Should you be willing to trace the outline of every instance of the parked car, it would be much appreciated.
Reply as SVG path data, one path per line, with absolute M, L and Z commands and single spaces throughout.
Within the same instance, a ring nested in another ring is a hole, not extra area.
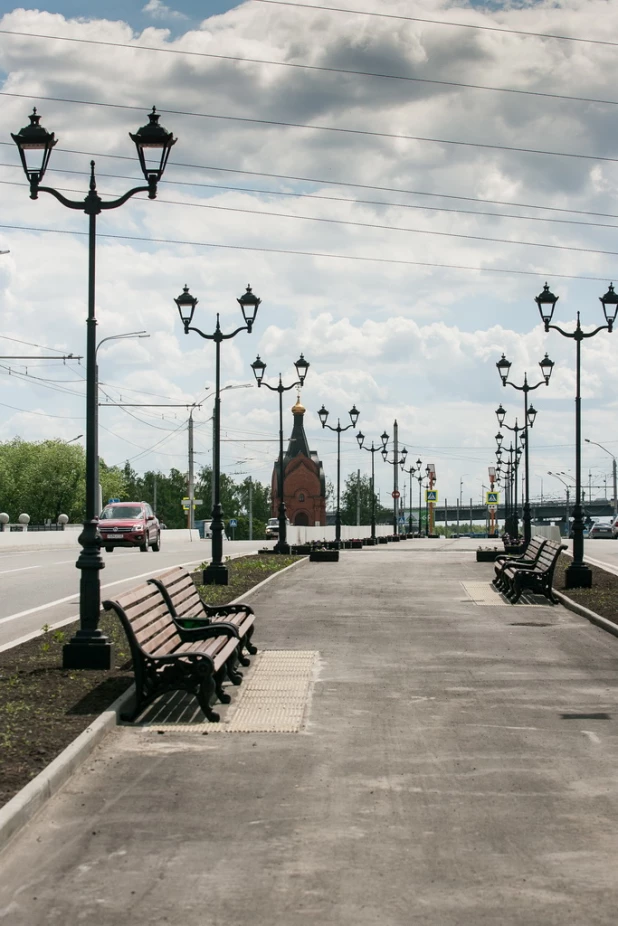
M 148 552 L 149 545 L 157 553 L 160 549 L 161 542 L 160 535 L 160 524 L 150 505 L 143 502 L 116 502 L 108 504 L 100 514 L 98 525 L 98 531 L 102 545 L 107 552 L 112 552 L 118 546 L 128 547 L 139 546 L 141 552 Z
M 615 517 L 612 521 L 612 534 L 615 539 L 618 538 L 618 517 Z
M 210 520 L 204 522 L 203 529 L 203 539 L 212 539 L 212 521 Z M 224 527 L 222 539 L 227 540 L 228 539 Z
M 613 531 L 613 521 L 609 518 L 600 518 L 593 521 L 588 534 L 589 539 L 597 539 L 602 538 L 613 539 L 615 535 Z
M 272 518 L 269 518 L 266 524 L 265 529 L 265 533 L 266 539 L 274 539 L 278 538 L 279 534 L 279 519 L 276 517 Z M 292 525 L 289 519 L 286 519 L 286 524 L 288 527 Z

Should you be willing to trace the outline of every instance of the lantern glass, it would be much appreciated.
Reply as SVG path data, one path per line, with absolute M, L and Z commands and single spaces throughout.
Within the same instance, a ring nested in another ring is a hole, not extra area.
M 387 443 L 389 439 L 389 435 L 385 432 L 384 431 L 380 438 L 384 447 Z
M 404 447 L 401 452 L 401 460 L 402 464 L 405 464 L 408 452 L 406 448 Z
M 350 408 L 349 414 L 351 421 L 352 425 L 355 427 L 357 423 L 360 413 L 354 404 L 351 410 Z
M 533 427 L 535 419 L 537 414 L 537 410 L 531 405 L 528 410 L 528 423 L 530 427 Z
M 361 447 L 362 449 L 365 437 L 359 430 L 359 432 L 356 436 L 359 446 L 360 449 Z
M 544 288 L 541 294 L 535 298 L 541 317 L 547 329 L 552 319 L 556 304 L 559 298 L 550 291 L 547 283 L 545 283 Z
M 266 365 L 261 359 L 259 354 L 258 354 L 255 361 L 251 365 L 254 375 L 259 387 L 263 380 L 265 373 Z
M 30 125 L 23 128 L 16 134 L 11 133 L 19 151 L 23 169 L 30 183 L 38 185 L 43 178 L 48 164 L 52 149 L 57 143 L 54 133 L 47 132 L 40 124 L 40 116 L 34 108 L 30 117 Z
M 258 308 L 262 300 L 257 297 L 253 293 L 250 285 L 247 285 L 246 292 L 240 297 L 237 300 L 241 308 L 245 322 L 250 333 L 256 316 Z
M 189 293 L 188 287 L 186 284 L 183 288 L 183 293 L 174 300 L 177 305 L 182 322 L 186 330 L 191 323 L 198 300 Z
M 303 385 L 306 376 L 310 365 L 305 359 L 303 354 L 301 352 L 299 360 L 295 361 L 295 366 L 301 385 Z
M 159 125 L 160 115 L 153 106 L 152 112 L 148 114 L 149 122 L 143 126 L 135 133 L 129 133 L 132 140 L 135 144 L 141 168 L 147 182 L 156 184 L 162 177 L 168 160 L 171 149 L 177 140 L 172 132 L 168 132 L 165 128 Z
M 618 311 L 618 294 L 615 293 L 613 283 L 610 283 L 607 293 L 602 297 L 600 297 L 607 323 L 610 331 L 612 330 Z
M 500 361 L 495 364 L 497 368 L 500 376 L 504 385 L 506 385 L 510 369 L 512 364 L 506 358 L 504 353 L 503 353 Z
M 329 413 L 323 404 L 321 408 L 318 412 L 318 415 L 323 428 L 326 423 Z
M 502 427 L 505 419 L 506 413 L 505 409 L 500 405 L 496 410 L 496 414 L 500 427 Z

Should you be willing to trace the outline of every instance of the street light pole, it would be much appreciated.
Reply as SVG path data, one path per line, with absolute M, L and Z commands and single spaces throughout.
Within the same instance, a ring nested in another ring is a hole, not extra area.
M 412 478 L 416 471 L 415 467 L 409 466 L 411 467 L 405 468 L 403 461 L 401 465 L 402 472 L 409 474 L 409 494 L 410 500 L 409 523 L 409 533 L 413 535 L 412 508 Z M 419 537 L 420 535 L 420 525 L 419 527 Z
M 602 330 L 612 333 L 615 320 L 618 313 L 618 296 L 614 291 L 613 283 L 609 285 L 608 291 L 600 299 L 607 324 L 599 326 L 590 332 L 584 332 L 581 327 L 579 310 L 577 314 L 577 321 L 575 329 L 569 332 L 551 323 L 554 311 L 559 298 L 552 293 L 546 283 L 541 294 L 535 298 L 546 331 L 555 330 L 563 336 L 575 340 L 576 352 L 575 442 L 576 446 L 575 472 L 576 480 L 575 493 L 576 497 L 573 512 L 573 558 L 566 570 L 565 582 L 566 588 L 592 587 L 592 572 L 583 559 L 584 553 L 584 528 L 581 483 L 581 344 L 584 339 L 593 337 Z
M 284 485 L 285 475 L 283 451 L 283 393 L 297 387 L 302 388 L 310 365 L 301 353 L 300 358 L 294 364 L 297 372 L 298 380 L 288 386 L 283 386 L 280 372 L 278 386 L 272 386 L 263 381 L 266 365 L 260 358 L 259 354 L 251 366 L 259 388 L 263 385 L 270 390 L 279 393 L 279 510 L 278 514 L 279 522 L 278 540 L 274 548 L 274 553 L 289 554 L 290 548 L 287 542 L 287 521 L 284 494 Z
M 384 433 L 382 436 L 382 447 L 376 447 L 372 441 L 371 447 L 365 447 L 364 442 L 365 438 L 361 431 L 357 434 L 357 440 L 359 444 L 359 448 L 371 453 L 371 544 L 376 545 L 376 524 L 375 501 L 375 478 L 374 457 L 375 453 L 384 449 Z
M 548 475 L 551 475 L 559 479 L 564 486 L 566 491 L 565 525 L 567 539 L 570 533 L 569 522 L 570 500 L 570 486 L 558 474 L 548 471 Z
M 508 361 L 503 352 L 501 360 L 495 363 L 504 386 L 509 385 L 515 389 L 524 393 L 524 420 L 532 429 L 536 415 L 534 408 L 528 404 L 528 393 L 538 388 L 543 384 L 548 385 L 553 371 L 554 362 L 550 360 L 546 352 L 544 359 L 539 364 L 544 378 L 534 385 L 530 385 L 527 380 L 527 372 L 524 373 L 524 380 L 522 385 L 517 385 L 508 379 L 512 363 Z M 527 435 L 525 443 L 525 490 L 523 516 L 524 532 L 524 540 L 526 547 L 531 541 L 531 515 L 529 485 L 529 440 Z
M 612 458 L 613 493 L 614 515 L 618 516 L 618 490 L 617 467 L 616 457 L 609 450 L 599 443 L 588 439 L 584 439 L 587 443 L 595 445 L 599 447 L 609 454 Z
M 529 476 L 528 453 L 528 432 L 535 420 L 537 413 L 533 406 L 528 406 L 527 393 L 525 393 L 526 423 L 520 427 L 516 418 L 514 427 L 507 425 L 504 420 L 507 413 L 501 404 L 496 412 L 500 428 L 504 427 L 515 433 L 515 442 L 513 463 L 514 477 L 514 491 L 513 524 L 515 531 L 515 537 L 519 537 L 518 485 L 518 471 L 522 450 L 525 450 L 525 491 L 524 514 L 524 530 L 526 530 L 526 502 L 527 504 L 527 522 L 528 540 L 524 532 L 525 545 L 531 538 L 531 517 L 528 484 Z M 521 431 L 521 438 L 518 437 Z
M 346 431 L 352 427 L 356 427 L 357 422 L 360 414 L 355 405 L 349 410 L 349 416 L 351 420 L 351 424 L 345 427 L 341 427 L 339 418 L 337 428 L 327 424 L 327 420 L 329 413 L 323 404 L 321 408 L 317 413 L 323 428 L 327 427 L 328 429 L 337 433 L 337 497 L 336 520 L 335 524 L 336 528 L 336 543 L 339 545 L 341 541 L 341 525 L 340 502 L 340 437 L 342 432 Z
M 231 339 L 243 331 L 251 332 L 261 300 L 253 294 L 251 287 L 247 286 L 245 293 L 237 299 L 246 323 L 227 335 L 221 331 L 219 313 L 217 313 L 215 330 L 211 335 L 190 324 L 199 300 L 192 296 L 185 284 L 182 295 L 174 299 L 178 308 L 185 334 L 194 331 L 204 339 L 214 341 L 216 350 L 215 362 L 215 398 L 213 414 L 213 502 L 211 532 L 211 562 L 203 572 L 203 584 L 227 585 L 229 580 L 228 568 L 222 561 L 224 527 L 220 497 L 220 392 L 220 346 L 222 341 Z
M 139 193 L 147 193 L 149 199 L 156 199 L 158 183 L 162 176 L 175 138 L 158 124 L 160 118 L 153 106 L 148 123 L 130 136 L 136 146 L 138 157 L 147 185 L 135 187 L 113 201 L 104 202 L 97 192 L 94 159 L 90 163 L 89 191 L 82 201 L 72 201 L 54 188 L 41 185 L 53 148 L 57 143 L 55 136 L 40 125 L 40 116 L 34 108 L 29 124 L 12 137 L 18 148 L 23 168 L 30 185 L 30 199 L 37 199 L 40 192 L 49 193 L 67 208 L 84 212 L 88 217 L 88 298 L 86 366 L 86 509 L 83 530 L 78 539 L 82 549 L 76 564 L 81 571 L 80 584 L 80 628 L 63 650 L 63 668 L 109 669 L 112 664 L 112 643 L 98 627 L 100 608 L 100 570 L 104 568 L 97 531 L 97 517 L 98 487 L 96 482 L 98 452 L 96 354 L 95 275 L 96 243 L 96 217 L 102 212 L 117 208 Z M 158 151 L 157 164 L 147 163 L 146 158 L 149 150 Z
M 398 477 L 397 467 L 404 465 L 408 451 L 404 446 L 399 453 L 398 432 L 398 425 L 396 420 L 394 426 L 393 449 L 393 460 L 389 460 L 387 445 L 389 438 L 385 431 L 382 436 L 383 446 L 381 451 L 384 462 L 394 466 L 393 493 L 392 493 L 394 502 L 393 509 L 393 531 L 394 535 L 398 535 L 399 531 L 399 522 L 398 518 L 399 504 Z

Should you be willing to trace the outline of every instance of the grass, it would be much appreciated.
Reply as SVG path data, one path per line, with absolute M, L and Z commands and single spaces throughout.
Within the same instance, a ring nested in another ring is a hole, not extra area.
M 43 769 L 73 740 L 134 682 L 128 643 L 119 621 L 113 612 L 102 612 L 100 626 L 114 643 L 115 663 L 111 671 L 66 670 L 62 668 L 62 648 L 79 627 L 77 623 L 52 631 L 45 624 L 41 636 L 0 653 L 0 807 Z M 242 595 L 264 579 L 303 557 L 271 555 L 242 557 L 228 562 L 230 582 L 228 586 L 199 586 L 199 592 L 208 604 L 224 604 Z

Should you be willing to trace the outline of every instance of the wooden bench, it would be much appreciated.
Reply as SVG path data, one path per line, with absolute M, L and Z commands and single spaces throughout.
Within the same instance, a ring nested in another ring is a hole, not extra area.
M 116 612 L 124 628 L 131 650 L 136 688 L 135 706 L 133 712 L 122 716 L 123 720 L 134 721 L 159 694 L 174 690 L 186 690 L 194 695 L 208 720 L 214 722 L 219 721 L 219 716 L 212 708 L 211 703 L 217 696 L 222 703 L 229 703 L 232 697 L 223 690 L 223 683 L 227 678 L 235 684 L 240 684 L 243 676 L 237 671 L 240 637 L 239 629 L 228 622 L 216 621 L 195 629 L 185 629 L 173 619 L 162 592 L 152 582 L 143 584 L 117 597 L 103 601 L 103 607 Z
M 531 540 L 527 548 L 525 556 L 520 557 L 510 556 L 503 554 L 495 558 L 495 575 L 492 581 L 495 587 L 501 589 L 508 587 L 503 575 L 504 570 L 507 565 L 516 565 L 520 568 L 528 569 L 532 568 L 537 564 L 538 558 L 542 550 L 547 543 L 547 539 L 540 536 L 535 536 Z
M 166 602 L 170 613 L 175 621 L 184 629 L 193 625 L 205 626 L 220 622 L 231 624 L 237 628 L 240 639 L 238 657 L 241 664 L 245 666 L 249 665 L 249 659 L 244 654 L 244 650 L 251 654 L 257 653 L 257 648 L 250 642 L 254 631 L 255 613 L 249 605 L 242 603 L 214 606 L 209 606 L 202 601 L 190 573 L 180 565 L 148 580 L 160 590 Z
M 562 545 L 548 540 L 541 550 L 536 563 L 532 568 L 519 568 L 516 563 L 507 563 L 502 573 L 506 586 L 505 593 L 513 604 L 518 600 L 524 589 L 529 589 L 536 593 L 542 594 L 553 603 L 559 603 L 553 594 L 552 587 L 554 571 L 559 557 L 562 551 L 567 549 L 566 545 Z

